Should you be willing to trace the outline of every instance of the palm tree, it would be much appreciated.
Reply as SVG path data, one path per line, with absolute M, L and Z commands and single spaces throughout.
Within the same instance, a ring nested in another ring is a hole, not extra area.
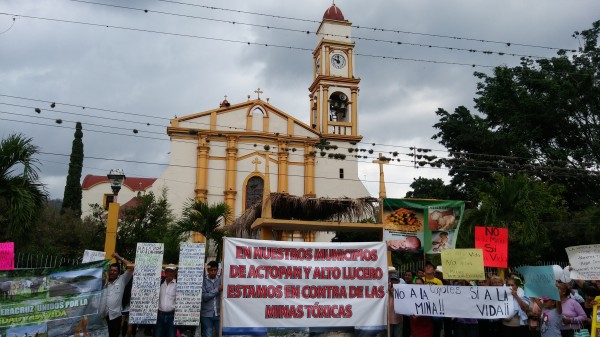
M 181 220 L 178 223 L 178 227 L 181 232 L 189 232 L 191 231 L 198 232 L 205 236 L 207 240 L 207 244 L 206 251 L 210 252 L 210 240 L 215 241 L 217 250 L 217 260 L 220 260 L 223 247 L 222 238 L 226 234 L 224 230 L 221 226 L 231 220 L 232 216 L 230 207 L 224 203 L 217 203 L 212 205 L 199 201 L 189 200 L 184 207 Z
M 27 138 L 20 134 L 13 134 L 0 141 L 0 241 L 19 241 L 25 239 L 46 201 L 47 195 L 44 185 L 40 183 L 37 165 L 39 161 L 33 157 L 40 151 L 33 143 L 31 138 Z

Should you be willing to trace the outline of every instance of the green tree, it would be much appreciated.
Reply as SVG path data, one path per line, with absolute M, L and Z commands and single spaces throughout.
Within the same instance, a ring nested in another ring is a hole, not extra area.
M 596 188 L 600 180 L 600 92 L 600 49 L 598 45 L 600 21 L 593 23 L 592 28 L 573 35 L 584 43 L 577 53 L 569 57 L 565 51 L 559 51 L 558 56 L 548 59 L 522 59 L 521 65 L 514 67 L 496 67 L 491 75 L 477 72 L 475 76 L 481 79 L 475 100 L 477 113 L 472 113 L 464 106 L 457 107 L 452 114 L 441 108 L 436 112 L 441 118 L 434 126 L 440 131 L 433 136 L 450 151 L 451 159 L 444 161 L 450 168 L 453 185 L 473 197 L 481 182 L 491 183 L 495 172 L 511 175 L 523 173 L 545 182 L 562 184 L 567 190 L 566 199 L 571 210 L 578 210 L 600 201 L 600 190 Z
M 531 179 L 522 175 L 511 177 L 495 174 L 493 183 L 485 185 L 480 192 L 481 203 L 478 208 L 466 213 L 460 229 L 458 247 L 473 247 L 474 226 L 484 226 L 509 228 L 509 247 L 511 264 L 530 263 L 535 263 L 545 256 L 551 244 L 547 222 L 559 222 L 565 218 L 566 211 L 562 197 L 563 187 L 559 185 L 551 185 Z
M 464 200 L 465 195 L 460 192 L 452 185 L 446 185 L 442 179 L 436 178 L 426 178 L 421 177 L 414 179 L 410 186 L 413 190 L 406 193 L 406 198 L 440 199 L 443 200 Z
M 232 217 L 231 211 L 228 205 L 224 203 L 217 203 L 212 205 L 199 201 L 189 200 L 184 207 L 182 217 L 178 223 L 178 228 L 181 233 L 190 232 L 198 232 L 205 236 L 207 240 L 206 250 L 210 251 L 210 246 L 211 240 L 216 243 L 217 261 L 222 255 L 222 239 L 226 233 L 221 227 L 225 223 L 230 221 Z
M 77 122 L 73 141 L 67 178 L 65 187 L 61 213 L 65 213 L 66 209 L 70 209 L 80 216 L 82 211 L 81 210 L 82 190 L 80 181 L 81 179 L 84 156 L 84 146 L 82 140 L 83 136 L 81 123 Z
M 15 241 L 18 246 L 29 236 L 41 209 L 47 197 L 47 193 L 44 186 L 39 180 L 38 160 L 34 158 L 39 150 L 33 143 L 31 138 L 27 138 L 22 135 L 14 134 L 0 141 L 0 241 Z

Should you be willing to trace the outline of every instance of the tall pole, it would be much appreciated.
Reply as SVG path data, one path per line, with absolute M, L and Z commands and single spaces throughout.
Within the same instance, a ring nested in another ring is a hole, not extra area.
M 115 251 L 118 226 L 119 210 L 120 206 L 117 200 L 118 194 L 121 188 L 122 183 L 126 178 L 122 170 L 120 169 L 112 169 L 107 176 L 111 184 L 111 188 L 113 192 L 114 196 L 113 202 L 109 203 L 108 210 L 108 215 L 106 228 L 105 247 L 104 249 L 105 253 L 105 259 L 110 259 L 114 262 L 112 256 Z

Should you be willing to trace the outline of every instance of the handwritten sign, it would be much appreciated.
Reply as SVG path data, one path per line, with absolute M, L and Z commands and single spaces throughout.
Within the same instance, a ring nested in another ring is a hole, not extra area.
M 483 254 L 481 249 L 448 249 L 442 250 L 441 255 L 442 265 L 445 279 L 474 280 L 485 280 L 485 275 L 483 261 Z
M 513 314 L 513 299 L 510 289 L 506 287 L 448 286 L 422 285 L 394 284 L 393 295 L 395 313 L 405 315 L 416 315 L 446 317 L 457 317 L 481 319 L 497 319 L 509 317 Z
M 14 270 L 14 242 L 3 242 L 1 243 L 0 244 L 0 270 Z
M 232 238 L 225 238 L 224 263 L 223 316 L 223 336 L 229 329 L 267 327 L 273 328 L 340 327 L 357 326 L 378 329 L 387 326 L 388 273 L 386 248 L 383 242 L 346 243 L 300 242 L 267 241 Z M 384 334 L 387 328 L 375 332 Z M 236 335 L 245 335 L 237 330 Z
M 570 275 L 570 279 L 585 280 L 600 280 L 600 244 L 596 244 L 592 245 L 585 245 L 568 247 L 565 249 L 568 256 L 569 262 L 572 268 Z
M 524 277 L 526 281 L 525 284 L 525 295 L 531 297 L 547 297 L 556 300 L 560 300 L 554 273 L 552 266 L 525 266 L 517 268 L 517 269 Z
M 176 294 L 176 305 L 174 323 L 176 325 L 187 325 L 198 326 L 200 323 L 200 304 L 202 300 L 202 288 L 204 272 L 205 248 L 205 243 L 182 243 L 180 247 L 179 264 Z
M 89 250 L 85 249 L 84 252 L 83 256 L 82 263 L 86 263 L 91 262 L 100 261 L 105 259 L 105 252 L 101 251 Z
M 132 287 L 129 322 L 135 324 L 156 324 L 158 307 L 163 256 L 164 248 L 163 243 L 138 243 L 136 249 L 135 270 Z
M 483 252 L 484 266 L 490 267 L 507 268 L 508 262 L 508 228 L 485 227 L 477 226 L 475 228 L 475 248 L 480 248 Z

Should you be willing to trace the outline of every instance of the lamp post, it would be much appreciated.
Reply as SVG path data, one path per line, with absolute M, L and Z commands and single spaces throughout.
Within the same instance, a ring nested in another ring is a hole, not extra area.
M 115 251 L 119 211 L 120 204 L 117 201 L 117 197 L 123 182 L 126 178 L 122 169 L 112 169 L 107 176 L 111 184 L 111 188 L 114 195 L 113 202 L 109 203 L 108 208 L 108 216 L 106 228 L 105 249 L 105 259 L 112 259 L 112 255 Z

